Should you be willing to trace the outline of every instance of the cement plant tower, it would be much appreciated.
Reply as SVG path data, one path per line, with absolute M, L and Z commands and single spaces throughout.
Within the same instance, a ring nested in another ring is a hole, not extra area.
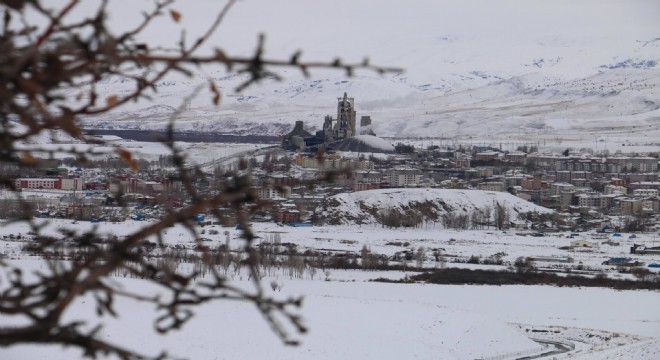
M 356 113 L 354 105 L 354 98 L 348 98 L 345 92 L 343 97 L 338 98 L 337 113 L 337 119 L 335 123 L 331 117 L 326 117 L 324 125 L 324 129 L 327 141 L 337 141 L 353 137 L 356 135 Z

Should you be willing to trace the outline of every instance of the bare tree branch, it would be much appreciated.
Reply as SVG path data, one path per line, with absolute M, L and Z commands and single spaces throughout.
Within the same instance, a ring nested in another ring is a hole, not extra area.
M 98 228 L 82 234 L 73 227 L 61 230 L 59 236 L 45 235 L 46 222 L 35 220 L 30 205 L 17 195 L 14 222 L 27 222 L 35 236 L 28 249 L 43 259 L 48 268 L 28 277 L 19 263 L 0 260 L 0 277 L 7 281 L 0 284 L 0 315 L 27 318 L 30 324 L 18 327 L 0 324 L 0 346 L 35 343 L 73 346 L 82 350 L 87 357 L 112 354 L 122 359 L 148 359 L 136 351 L 103 341 L 98 336 L 100 326 L 85 332 L 88 321 L 63 322 L 63 315 L 81 296 L 92 296 L 100 319 L 121 314 L 115 299 L 123 298 L 151 305 L 155 310 L 154 329 L 160 333 L 183 327 L 193 315 L 196 306 L 213 301 L 232 300 L 252 303 L 284 344 L 297 345 L 296 335 L 307 330 L 298 312 L 303 303 L 301 297 L 279 300 L 269 297 L 262 287 L 254 244 L 255 235 L 249 225 L 250 215 L 270 205 L 257 197 L 245 162 L 227 178 L 218 182 L 218 193 L 199 192 L 194 183 L 196 178 L 208 180 L 202 169 L 189 165 L 174 141 L 174 125 L 181 108 L 167 122 L 167 132 L 162 141 L 169 150 L 171 162 L 182 185 L 182 194 L 192 201 L 183 207 L 169 207 L 166 215 L 121 239 L 100 232 Z M 236 1 L 229 0 L 190 47 L 182 40 L 175 51 L 154 47 L 136 40 L 157 18 L 169 15 L 176 22 L 181 15 L 172 8 L 175 0 L 157 0 L 136 27 L 114 36 L 107 22 L 108 0 L 102 1 L 91 16 L 75 22 L 67 21 L 67 16 L 82 3 L 78 0 L 70 0 L 56 10 L 46 9 L 39 0 L 0 0 L 4 6 L 0 39 L 0 183 L 15 192 L 13 179 L 34 172 L 45 162 L 54 159 L 55 153 L 65 153 L 84 161 L 100 154 L 113 154 L 135 171 L 139 165 L 131 152 L 121 147 L 106 150 L 43 146 L 34 140 L 43 132 L 62 131 L 91 145 L 109 145 L 104 140 L 85 135 L 81 129 L 81 117 L 109 113 L 129 102 L 150 98 L 160 80 L 176 71 L 191 77 L 191 68 L 216 64 L 225 66 L 228 73 L 248 75 L 247 80 L 236 89 L 240 91 L 267 78 L 280 79 L 276 68 L 295 68 L 308 77 L 310 69 L 335 68 L 350 76 L 358 69 L 380 73 L 402 71 L 396 68 L 374 66 L 368 60 L 358 63 L 345 63 L 338 59 L 325 62 L 303 62 L 299 51 L 287 59 L 264 59 L 265 36 L 261 35 L 252 56 L 230 56 L 218 48 L 212 55 L 202 56 L 195 54 L 218 29 Z M 219 215 L 220 207 L 230 208 L 242 230 L 242 245 L 234 259 L 238 268 L 246 267 L 252 286 L 247 290 L 232 285 L 219 269 L 218 250 L 210 249 L 201 241 L 198 229 L 191 220 L 195 215 L 208 212 Z M 169 253 L 163 235 L 167 228 L 177 224 L 184 226 L 197 248 L 195 259 L 206 271 L 183 272 L 176 268 L 177 254 Z M 112 75 L 132 80 L 136 87 L 126 94 L 101 97 L 97 85 Z M 122 289 L 111 279 L 121 274 L 139 278 L 159 287 L 159 294 L 149 295 Z M 42 28 L 31 25 L 24 14 L 33 11 L 45 17 L 48 23 Z M 214 104 L 220 103 L 221 93 L 211 81 Z M 76 93 L 76 105 L 71 105 L 70 93 Z M 201 90 L 200 86 L 189 95 L 193 98 Z M 165 359 L 164 353 L 152 358 Z M 116 201 L 121 202 L 121 194 L 117 194 Z

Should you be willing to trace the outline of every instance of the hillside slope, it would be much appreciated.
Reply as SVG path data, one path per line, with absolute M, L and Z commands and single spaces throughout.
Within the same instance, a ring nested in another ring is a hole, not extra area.
M 518 218 L 517 214 L 529 212 L 548 213 L 552 211 L 521 199 L 508 193 L 474 190 L 436 189 L 426 189 L 412 188 L 410 189 L 381 189 L 341 194 L 326 198 L 321 206 L 316 209 L 316 215 L 326 223 L 331 225 L 350 224 L 376 224 L 385 222 L 388 215 L 394 214 L 405 222 L 410 221 L 412 225 L 426 221 L 442 223 L 442 218 L 447 215 L 454 216 L 464 215 L 471 217 L 474 212 L 486 215 L 490 209 L 491 219 L 494 214 L 494 210 L 498 205 L 506 209 L 512 221 Z
M 311 131 L 322 126 L 323 116 L 336 112 L 335 98 L 346 92 L 355 98 L 358 115 L 372 115 L 374 129 L 379 136 L 464 138 L 470 136 L 498 136 L 507 140 L 516 135 L 527 141 L 530 135 L 591 135 L 597 131 L 621 132 L 621 123 L 641 137 L 659 138 L 660 105 L 657 90 L 660 86 L 660 30 L 656 18 L 660 5 L 646 1 L 604 2 L 596 0 L 574 1 L 488 1 L 422 0 L 409 4 L 380 0 L 316 2 L 297 0 L 267 1 L 239 1 L 218 32 L 201 52 L 211 52 L 217 46 L 231 54 L 251 54 L 259 32 L 267 33 L 266 57 L 286 59 L 299 49 L 303 49 L 302 61 L 331 60 L 340 55 L 344 62 L 360 62 L 368 55 L 373 63 L 406 68 L 406 73 L 382 76 L 366 71 L 357 72 L 355 77 L 346 78 L 344 72 L 315 70 L 309 79 L 292 69 L 278 69 L 285 81 L 267 80 L 238 94 L 235 88 L 246 80 L 245 75 L 228 75 L 224 67 L 190 68 L 193 77 L 173 76 L 157 83 L 153 101 L 126 104 L 119 112 L 85 119 L 85 126 L 91 128 L 162 129 L 186 96 L 199 86 L 206 89 L 210 80 L 215 81 L 223 96 L 220 108 L 212 106 L 210 93 L 203 93 L 193 99 L 179 116 L 178 129 L 192 131 L 221 131 L 232 134 L 282 134 L 289 131 L 295 120 L 304 120 Z M 185 26 L 192 42 L 223 3 L 206 0 L 181 6 L 182 21 L 177 27 L 167 21 L 147 30 L 139 40 L 155 44 L 172 44 Z M 98 84 L 99 98 L 125 93 L 136 87 L 131 79 L 111 77 Z M 142 19 L 138 10 L 118 3 L 111 11 L 120 26 L 128 26 Z M 81 89 L 74 88 L 68 96 L 74 100 Z

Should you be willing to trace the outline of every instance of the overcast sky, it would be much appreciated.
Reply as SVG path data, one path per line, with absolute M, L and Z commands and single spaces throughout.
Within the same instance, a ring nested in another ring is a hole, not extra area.
M 205 49 L 220 48 L 235 54 L 248 54 L 254 50 L 258 33 L 267 33 L 267 56 L 286 58 L 299 49 L 304 49 L 303 60 L 329 60 L 337 56 L 357 62 L 367 55 L 376 63 L 407 67 L 412 74 L 477 71 L 497 73 L 522 73 L 536 60 L 544 59 L 547 70 L 559 73 L 595 71 L 599 66 L 629 59 L 660 60 L 660 41 L 650 42 L 660 38 L 660 1 L 564 0 L 509 0 L 505 1 L 483 0 L 343 0 L 321 1 L 297 0 L 239 0 Z M 182 29 L 186 28 L 190 43 L 204 31 L 225 2 L 215 0 L 180 1 L 173 7 L 183 15 L 181 24 L 176 24 L 167 16 L 145 31 L 143 39 L 153 44 L 175 44 Z M 118 1 L 111 2 L 111 22 L 118 30 L 130 26 L 140 20 L 139 6 L 146 9 L 153 1 Z M 73 17 L 92 13 L 97 0 L 85 0 Z M 551 70 L 547 65 L 556 62 Z

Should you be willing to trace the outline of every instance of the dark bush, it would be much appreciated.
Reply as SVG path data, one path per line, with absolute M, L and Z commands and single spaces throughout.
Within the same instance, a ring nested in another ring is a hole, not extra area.
M 467 263 L 474 264 L 480 264 L 481 260 L 480 257 L 473 255 L 467 260 Z
M 485 270 L 476 270 L 453 268 L 446 268 L 411 276 L 410 279 L 414 281 L 421 281 L 436 284 L 451 284 L 500 285 L 547 285 L 577 287 L 575 286 L 594 287 L 603 287 L 624 290 L 646 289 L 651 290 L 656 290 L 660 289 L 660 281 L 637 281 L 631 280 L 611 279 L 605 276 L 598 276 L 591 278 L 582 276 L 570 275 L 564 277 L 553 273 L 533 272 L 520 272 Z

